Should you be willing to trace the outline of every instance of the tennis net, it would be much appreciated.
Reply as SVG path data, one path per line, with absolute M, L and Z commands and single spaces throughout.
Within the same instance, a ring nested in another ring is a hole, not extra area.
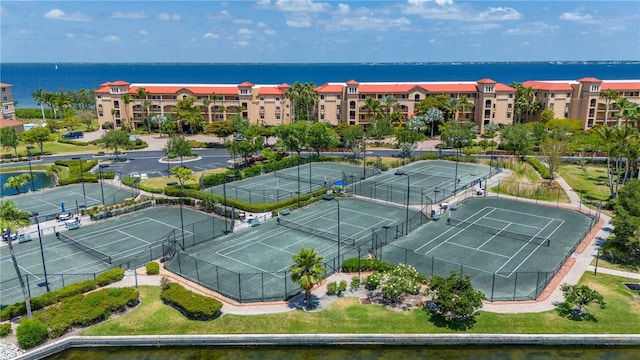
M 298 223 L 280 218 L 278 221 L 278 224 L 295 230 L 317 236 L 338 243 L 337 235 L 326 231 L 320 230 L 310 226 Z M 340 243 L 351 246 L 355 246 L 355 239 L 350 237 L 340 236 Z
M 56 234 L 59 240 L 71 245 L 84 252 L 106 263 L 111 264 L 112 260 L 110 256 L 101 252 L 91 248 L 79 242 L 64 234 L 60 232 Z
M 504 229 L 499 229 L 476 223 L 452 218 L 447 218 L 447 224 L 458 227 L 462 227 L 474 230 L 477 230 L 494 235 L 512 239 L 528 243 L 531 243 L 544 246 L 550 246 L 550 239 L 534 235 L 514 232 Z
M 278 178 L 281 178 L 289 180 L 298 181 L 298 180 L 302 183 L 308 183 L 310 182 L 319 185 L 323 185 L 323 186 L 327 185 L 329 180 L 312 178 L 311 179 L 301 176 L 299 179 L 298 176 L 276 171 L 274 171 L 274 176 Z

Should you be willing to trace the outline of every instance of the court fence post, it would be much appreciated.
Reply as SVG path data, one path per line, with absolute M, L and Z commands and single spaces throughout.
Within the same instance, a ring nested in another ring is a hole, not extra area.
M 538 271 L 537 274 L 536 283 L 536 287 L 534 300 L 537 299 L 538 295 L 539 283 L 540 275 L 540 271 Z
M 241 279 L 241 275 L 242 274 L 238 273 L 238 301 L 241 302 L 242 302 L 242 296 Z
M 285 298 L 286 299 L 288 293 L 287 286 L 287 272 L 285 269 L 284 274 L 283 280 L 284 282 Z
M 516 272 L 515 275 L 514 287 L 513 300 L 514 302 L 516 299 L 516 294 L 518 279 L 518 272 Z
M 494 297 L 495 281 L 496 274 L 494 271 L 492 278 L 491 295 L 491 301 L 494 301 Z
M 196 278 L 198 283 L 200 283 L 199 273 L 198 264 L 198 259 L 196 259 L 194 258 L 195 267 L 196 273 Z

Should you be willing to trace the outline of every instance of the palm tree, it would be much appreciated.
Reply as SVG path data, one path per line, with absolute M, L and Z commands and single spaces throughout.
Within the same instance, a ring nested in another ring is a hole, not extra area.
M 128 106 L 132 101 L 132 97 L 131 95 L 127 93 L 122 96 L 122 98 L 124 106 L 125 120 L 126 126 L 129 130 L 129 132 L 131 131 L 131 127 L 130 118 L 128 110 Z
M 636 106 L 637 105 L 626 98 L 621 97 L 615 102 L 613 106 L 619 111 L 617 115 L 618 117 L 617 125 L 620 126 L 623 120 L 627 120 L 629 116 L 631 111 L 633 111 Z
M 302 248 L 299 253 L 293 255 L 292 259 L 295 263 L 289 267 L 291 279 L 299 284 L 305 293 L 305 304 L 307 309 L 311 308 L 311 291 L 315 285 L 319 284 L 324 278 L 326 274 L 326 270 L 322 264 L 323 258 L 315 250 L 307 248 Z
M 423 118 L 425 123 L 429 123 L 430 125 L 431 135 L 430 133 L 430 138 L 433 138 L 434 134 L 434 129 L 436 125 L 436 123 L 442 122 L 444 119 L 442 112 L 437 108 L 433 107 L 427 110 Z
M 390 95 L 386 95 L 383 100 L 382 102 L 387 111 L 387 116 L 391 117 L 392 110 L 397 106 L 398 102 L 398 101 L 394 96 Z
M 3 186 L 5 188 L 11 188 L 15 189 L 16 193 L 16 194 L 20 194 L 20 188 L 25 185 L 29 183 L 31 180 L 31 174 L 27 173 L 19 175 L 15 176 L 12 176 L 8 178 Z
M 25 284 L 21 274 L 20 268 L 16 259 L 11 237 L 11 233 L 16 232 L 21 228 L 27 227 L 30 223 L 30 212 L 20 210 L 13 201 L 5 201 L 0 204 L 0 216 L 2 228 L 8 230 L 9 234 L 7 241 L 11 259 L 24 296 L 27 314 L 28 318 L 31 319 L 32 315 L 29 292 Z
M 459 99 L 459 106 L 462 111 L 463 115 L 467 109 L 472 109 L 474 108 L 474 104 L 469 101 L 467 97 L 468 96 L 462 95 Z
M 206 122 L 206 123 L 210 123 L 212 122 L 211 115 L 211 109 L 210 105 L 214 102 L 212 100 L 208 98 L 205 98 L 201 100 L 204 107 L 205 105 L 207 117 Z
M 56 184 L 57 186 L 60 175 L 62 172 L 62 167 L 59 166 L 55 164 L 52 164 L 47 168 L 46 173 L 47 176 L 52 178 L 55 186 Z
M 41 88 L 38 88 L 31 94 L 33 99 L 38 103 L 41 109 L 43 123 L 45 121 L 44 104 L 46 99 L 45 95 L 46 91 Z
M 213 120 L 211 121 L 215 121 L 216 109 L 216 102 L 222 99 L 222 97 L 221 95 L 214 92 L 214 93 L 211 94 L 210 99 L 212 100 L 213 104 Z
M 149 112 L 149 110 L 152 104 L 150 100 L 144 100 L 142 103 L 142 107 L 144 108 L 145 112 L 145 118 L 148 119 L 150 115 Z M 147 122 L 148 129 L 148 133 L 151 133 L 151 124 L 148 120 Z
M 611 168 L 611 161 L 613 157 L 617 156 L 618 151 L 617 146 L 615 140 L 616 132 L 613 127 L 608 127 L 605 126 L 596 128 L 596 133 L 604 146 L 604 150 L 606 154 L 607 158 L 607 170 L 608 184 L 610 192 L 610 197 L 612 200 L 615 196 L 613 180 L 613 172 Z
M 383 110 L 382 103 L 378 100 L 368 96 L 365 99 L 365 107 L 367 110 L 370 116 L 370 118 L 375 118 L 382 117 L 383 113 Z
M 620 94 L 617 91 L 609 89 L 610 90 L 603 90 L 600 95 L 601 98 L 605 100 L 605 105 L 604 124 L 605 126 L 609 125 L 607 123 L 609 110 L 611 103 L 614 102 L 614 103 L 620 98 Z

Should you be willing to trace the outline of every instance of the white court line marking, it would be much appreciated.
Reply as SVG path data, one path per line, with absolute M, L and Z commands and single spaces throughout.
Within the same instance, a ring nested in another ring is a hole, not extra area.
M 459 234 L 467 229 L 468 225 L 467 227 L 461 229 L 460 228 L 456 228 L 460 230 L 448 238 L 443 242 L 439 244 L 424 254 L 425 255 L 429 254 L 430 253 L 442 245 L 448 242 L 448 240 Z M 426 246 L 440 237 L 455 229 L 457 229 L 453 226 L 452 228 L 437 236 L 430 241 L 426 243 L 422 246 L 415 250 L 413 251 L 417 252 Z M 482 219 L 492 213 L 496 209 L 492 209 L 489 212 L 473 222 L 472 224 L 474 224 Z M 473 215 L 468 218 L 470 218 L 478 214 L 480 214 L 480 212 L 478 212 Z M 485 209 L 484 208 L 480 211 L 484 211 Z
M 524 259 L 520 262 L 516 268 L 509 274 L 509 277 L 523 265 L 526 260 L 533 255 L 536 250 L 542 246 L 540 243 L 525 259 Z M 561 220 L 561 222 L 547 237 L 548 240 L 552 234 L 553 235 L 564 223 L 564 220 Z
M 148 245 L 152 243 L 143 239 L 132 235 L 126 232 L 122 231 L 118 229 L 116 231 L 128 237 L 125 239 L 129 239 L 132 238 L 143 242 Z
M 496 253 L 489 251 L 484 250 L 477 248 L 456 243 L 452 242 L 448 242 L 449 245 L 459 246 L 460 247 L 469 249 L 485 253 L 500 257 L 509 258 L 509 256 L 504 255 Z
M 485 219 L 492 220 L 498 222 L 500 222 L 507 223 L 507 227 L 511 225 L 515 225 L 524 227 L 531 228 L 535 230 L 539 230 L 542 228 L 535 226 L 529 225 L 521 223 L 517 223 L 506 220 L 495 218 L 488 217 Z M 506 229 L 506 227 L 502 229 L 502 230 Z M 525 235 L 529 235 L 527 234 L 522 234 Z
M 478 249 L 480 249 L 485 245 L 495 238 L 497 235 L 498 234 L 494 235 L 493 235 L 478 247 Z M 502 228 L 499 232 L 499 233 L 501 232 L 511 225 L 511 223 L 508 223 L 507 225 Z
M 533 243 L 527 242 L 514 254 L 499 268 L 495 271 L 498 272 L 505 266 L 517 255 L 528 245 Z M 537 236 L 548 226 L 554 221 L 552 220 L 543 228 L 539 230 L 536 234 L 532 235 L 531 238 L 533 238 Z M 541 244 L 536 247 L 536 249 L 542 245 Z

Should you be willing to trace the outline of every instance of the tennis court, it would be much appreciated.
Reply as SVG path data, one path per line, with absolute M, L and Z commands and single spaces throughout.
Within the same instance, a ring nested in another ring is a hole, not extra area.
M 360 179 L 363 173 L 363 168 L 346 164 L 326 162 L 313 162 L 246 179 L 230 182 L 225 185 L 218 185 L 204 190 L 215 194 L 224 196 L 225 192 L 227 197 L 250 203 L 277 203 L 297 196 L 298 192 L 305 194 L 324 188 L 331 188 L 335 181 L 343 181 L 350 176 Z M 367 177 L 375 174 L 376 170 L 372 168 L 367 168 Z
M 490 175 L 490 170 L 489 166 L 479 164 L 457 163 L 453 161 L 435 160 L 425 160 L 409 164 L 397 170 L 392 170 L 363 181 L 353 183 L 353 192 L 358 195 L 380 200 L 402 204 L 407 204 L 407 190 L 409 190 L 409 204 L 419 204 L 438 203 L 451 196 L 456 192 L 468 188 L 477 184 L 486 177 Z
M 75 184 L 51 188 L 35 192 L 22 194 L 9 197 L 4 197 L 2 201 L 13 201 L 22 210 L 39 213 L 39 220 L 44 221 L 53 219 L 58 215 L 62 213 L 62 204 L 64 204 L 65 212 L 69 212 L 77 214 L 84 205 L 86 196 L 86 207 L 96 206 L 102 204 L 103 192 L 105 205 L 111 205 L 123 202 L 125 199 L 137 196 L 136 190 L 132 190 L 120 188 L 105 184 L 101 187 L 100 183 L 85 183 L 83 188 L 83 184 Z
M 293 295 L 299 292 L 299 286 L 290 280 L 287 271 L 292 262 L 292 256 L 299 252 L 301 248 L 312 248 L 324 257 L 328 273 L 333 273 L 337 268 L 339 243 L 341 260 L 358 257 L 358 246 L 361 256 L 365 257 L 370 247 L 372 229 L 393 226 L 405 221 L 406 208 L 381 204 L 350 198 L 341 198 L 336 201 L 322 201 L 280 217 L 280 224 L 277 219 L 272 219 L 258 226 L 237 232 L 231 236 L 224 237 L 190 249 L 185 253 L 180 251 L 166 267 L 171 270 L 225 295 L 242 302 L 276 300 L 287 298 L 283 294 Z M 421 216 L 418 212 L 410 209 L 410 216 Z M 338 222 L 338 205 L 340 210 L 340 222 Z M 338 228 L 341 236 L 338 243 Z
M 405 237 L 389 242 L 379 238 L 375 254 L 385 262 L 413 264 L 421 273 L 430 276 L 434 275 L 447 276 L 452 271 L 470 275 L 474 286 L 483 291 L 490 300 L 535 299 L 555 272 L 592 226 L 592 218 L 578 212 L 503 199 L 473 198 L 443 216 L 440 221 L 431 222 Z
M 47 232 L 42 238 L 43 250 L 50 289 L 54 290 L 63 286 L 63 277 L 66 284 L 92 278 L 94 273 L 98 273 L 113 267 L 128 267 L 135 264 L 139 266 L 151 260 L 161 258 L 164 251 L 162 244 L 165 240 L 176 241 L 179 247 L 194 247 L 197 243 L 222 235 L 225 227 L 223 220 L 184 208 L 184 241 L 183 243 L 179 208 L 158 206 L 100 222 L 83 224 L 78 230 L 60 231 L 58 238 L 53 232 Z M 15 244 L 16 257 L 25 281 L 29 283 L 32 296 L 37 296 L 46 291 L 46 286 L 36 286 L 44 283 L 44 272 L 37 233 L 31 235 L 33 241 Z M 7 247 L 0 247 L 1 291 L 0 304 L 7 305 L 21 300 L 22 295 Z

